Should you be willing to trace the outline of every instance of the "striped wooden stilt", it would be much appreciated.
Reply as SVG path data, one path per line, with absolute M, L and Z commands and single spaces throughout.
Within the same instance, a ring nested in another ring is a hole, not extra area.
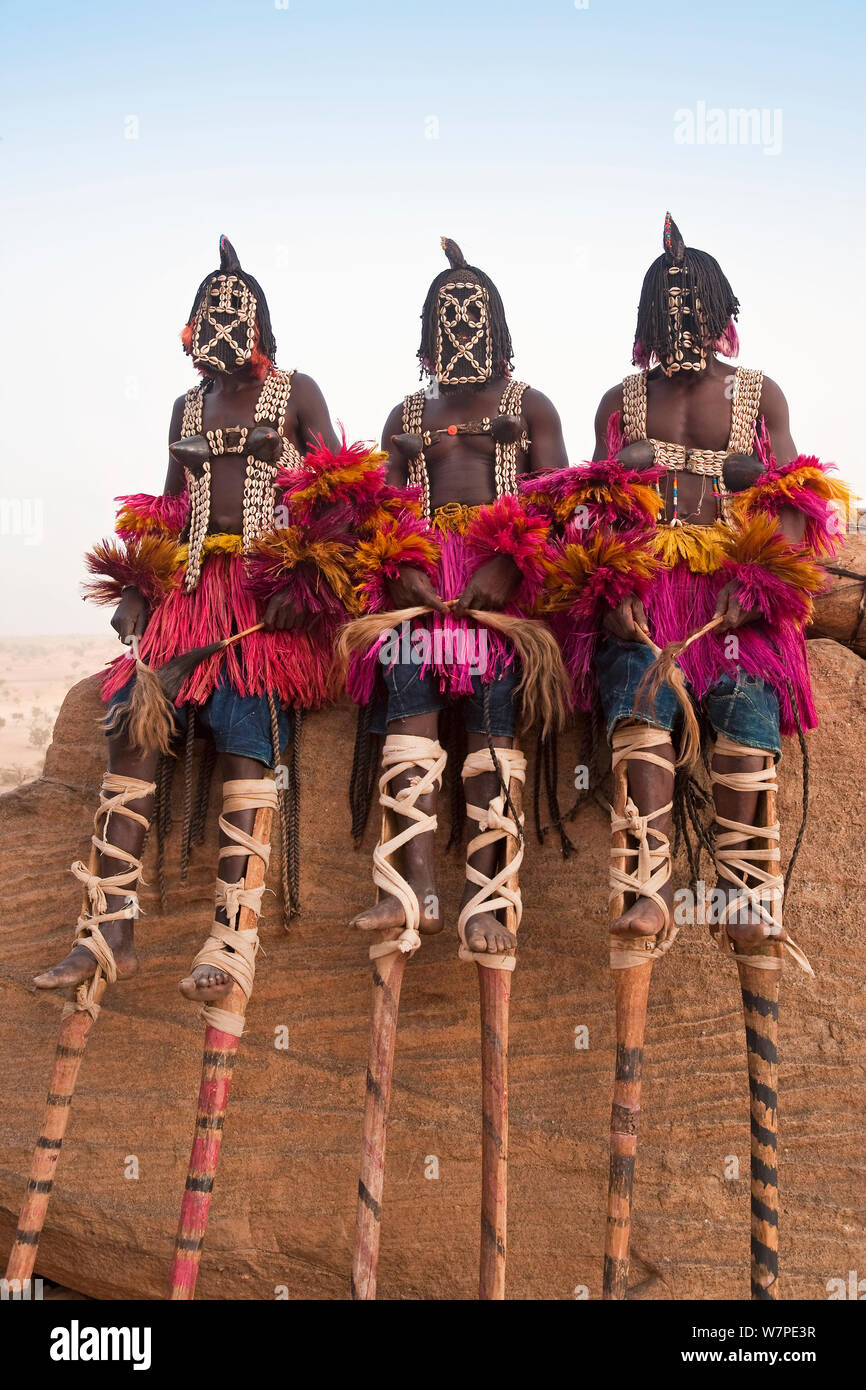
M 616 1027 L 616 1064 L 610 1130 L 610 1158 L 603 1287 L 603 1296 L 607 1301 L 627 1298 L 631 1214 L 640 1106 L 642 1054 L 653 962 L 615 971 Z
M 777 1156 L 778 1051 L 779 996 L 782 967 L 783 948 L 778 942 L 766 941 L 754 947 L 738 947 L 738 955 L 757 959 L 760 963 L 752 966 L 746 959 L 737 961 L 744 1012 L 750 1097 L 750 1274 L 751 1298 L 756 1301 L 775 1301 L 780 1297 L 778 1256 L 779 1218 Z M 763 792 L 759 799 L 757 823 L 762 826 L 774 825 L 777 819 L 777 791 L 773 788 Z M 780 867 L 779 840 L 764 839 L 762 847 L 773 855 Z
M 610 1129 L 610 1156 L 603 1281 L 603 1299 L 622 1300 L 627 1298 L 631 1215 L 640 1105 L 642 1057 L 653 960 L 614 970 L 615 992 L 616 1048 L 615 1074 Z M 628 793 L 627 760 L 621 760 L 614 773 L 613 804 L 617 816 L 623 816 Z M 623 830 L 612 833 L 611 847 L 614 853 L 628 848 L 628 833 Z M 625 910 L 625 896 L 620 894 L 610 902 L 610 914 L 613 921 Z M 655 938 L 647 937 L 640 941 L 629 941 L 630 950 L 645 949 L 649 955 L 655 947 Z M 627 856 L 611 859 L 622 871 L 627 867 Z M 612 948 L 623 947 L 619 937 L 610 937 Z
M 779 1214 L 777 1161 L 777 1119 L 779 990 L 781 975 L 781 947 L 773 942 L 749 950 L 740 948 L 738 953 L 778 961 L 778 969 L 754 966 L 742 960 L 737 961 L 744 1011 L 750 1096 L 751 1295 L 753 1300 L 772 1301 L 779 1299 L 778 1265 Z
M 28 1183 L 6 1272 L 6 1280 L 29 1280 L 34 1272 L 40 1238 L 53 1189 L 54 1178 L 70 1114 L 72 1099 L 85 1049 L 95 1020 L 94 1015 L 69 1001 L 64 1007 L 41 1131 L 34 1150 Z M 94 1005 L 96 1014 L 108 984 L 98 966 L 90 983 L 77 987 L 75 999 L 78 1005 L 87 1001 Z M 95 875 L 99 862 L 97 848 L 91 844 L 89 859 L 89 872 Z M 89 911 L 86 891 L 82 900 L 82 917 Z
M 402 952 L 394 952 L 374 959 L 372 969 L 373 991 L 369 1058 L 367 1071 L 363 1139 L 351 1288 L 352 1299 L 361 1301 L 374 1300 L 376 1296 L 387 1129 L 401 988 L 407 957 Z
M 208 1025 L 206 1032 L 194 1138 L 190 1156 L 170 1278 L 170 1300 L 193 1300 L 222 1139 L 223 1129 L 232 1080 L 234 1061 L 239 1038 Z M 240 988 L 234 985 L 229 995 L 219 1005 L 230 1012 L 243 1014 L 246 1001 Z
M 21 1208 L 18 1225 L 6 1272 L 7 1280 L 29 1280 L 34 1271 L 40 1237 L 46 1217 L 54 1182 L 54 1177 L 67 1127 L 73 1095 L 81 1063 L 94 1020 L 88 1012 L 64 1012 L 58 1039 L 51 1081 L 41 1131 L 34 1150 L 26 1194 Z M 98 1005 L 108 984 L 98 969 L 91 995 L 93 1002 Z
M 206 1025 L 201 1081 L 193 1140 L 170 1276 L 169 1300 L 188 1301 L 194 1298 L 202 1250 L 220 1151 L 238 1038 L 215 1027 Z M 257 809 L 252 835 L 254 839 L 264 844 L 270 841 L 273 812 L 269 806 Z M 260 887 L 265 881 L 266 864 L 259 856 L 251 853 L 248 858 L 244 886 L 250 889 Z M 219 1001 L 219 1009 L 244 1017 L 247 1001 L 240 985 L 234 984 L 229 994 Z M 238 918 L 238 928 L 250 931 L 256 924 L 256 914 L 248 907 L 242 905 Z

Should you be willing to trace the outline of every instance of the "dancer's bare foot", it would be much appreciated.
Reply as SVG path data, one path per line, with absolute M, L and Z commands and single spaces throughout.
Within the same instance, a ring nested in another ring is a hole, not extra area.
M 609 930 L 612 935 L 637 938 L 655 936 L 664 929 L 664 915 L 659 905 L 650 899 L 639 897 L 624 913 L 611 924 Z M 671 911 L 673 898 L 673 886 L 670 880 L 661 890 L 660 894 Z
M 731 941 L 740 946 L 755 946 L 768 939 L 767 934 L 768 923 L 764 922 L 756 909 L 745 906 L 735 910 L 734 920 L 725 923 L 725 929 Z M 720 876 L 717 881 L 717 888 L 727 892 L 729 902 L 733 905 L 742 892 L 739 886 L 729 882 Z M 765 905 L 769 914 L 773 905 L 768 901 Z
M 398 900 L 390 895 L 385 895 L 379 902 L 358 914 L 351 920 L 350 927 L 365 931 L 402 929 L 406 925 L 404 909 Z M 412 886 L 418 897 L 420 910 L 419 933 L 423 935 L 440 933 L 444 925 L 444 919 L 441 913 L 438 896 L 433 885 L 424 886 L 416 882 Z
M 751 946 L 759 944 L 768 938 L 765 924 L 759 921 L 752 923 L 726 923 L 727 936 L 736 944 L 746 946 Z
M 467 947 L 472 951 L 478 953 L 500 954 L 512 952 L 516 946 L 516 937 L 502 925 L 493 913 L 484 913 L 471 917 L 465 928 L 465 938 Z M 472 896 L 471 891 L 468 896 Z
M 190 1000 L 209 1002 L 223 998 L 230 992 L 233 982 L 232 977 L 212 965 L 202 964 L 195 967 L 189 976 L 180 981 L 178 988 L 183 995 Z
M 37 989 L 47 990 L 76 987 L 93 977 L 96 967 L 96 959 L 84 945 L 76 945 L 56 966 L 34 977 L 33 983 Z M 101 932 L 116 958 L 118 980 L 128 978 L 136 972 L 139 965 L 134 946 L 134 924 L 132 919 L 103 924 Z M 109 910 L 114 910 L 114 905 L 110 903 Z

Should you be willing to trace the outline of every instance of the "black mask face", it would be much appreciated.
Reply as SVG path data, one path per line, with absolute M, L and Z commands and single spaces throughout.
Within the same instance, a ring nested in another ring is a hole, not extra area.
M 662 369 L 668 377 L 679 371 L 701 371 L 707 366 L 706 321 L 694 279 L 693 265 L 687 257 L 687 250 L 681 233 L 668 212 L 665 219 L 663 243 L 668 306 L 670 350 L 665 354 L 660 363 Z
M 237 372 L 250 361 L 255 346 L 257 301 L 254 295 L 240 275 L 219 273 L 209 280 L 194 318 L 190 354 L 197 366 L 225 373 Z
M 668 310 L 670 322 L 671 349 L 660 364 L 665 374 L 670 376 L 679 371 L 702 371 L 707 365 L 706 327 L 700 300 L 688 266 L 672 264 L 667 267 L 668 287 Z
M 452 279 L 440 288 L 438 299 L 438 326 L 434 369 L 437 380 L 443 385 L 483 383 L 492 377 L 491 342 L 487 291 L 482 286 L 463 278 L 458 270 Z

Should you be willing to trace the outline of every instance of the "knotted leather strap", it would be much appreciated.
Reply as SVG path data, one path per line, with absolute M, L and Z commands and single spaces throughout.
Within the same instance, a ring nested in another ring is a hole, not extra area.
M 82 909 L 74 933 L 75 944 L 83 946 L 96 960 L 98 968 L 91 980 L 78 988 L 75 999 L 64 1007 L 64 1015 L 79 1011 L 88 1013 L 96 1020 L 100 1007 L 93 997 L 98 978 L 102 974 L 109 984 L 117 980 L 117 969 L 113 953 L 101 930 L 103 923 L 137 918 L 140 912 L 137 888 L 142 879 L 141 860 L 125 849 L 111 843 L 107 838 L 110 819 L 115 813 L 148 828 L 148 818 L 130 808 L 127 803 L 151 796 L 155 791 L 155 783 L 106 771 L 100 791 L 100 803 L 94 817 L 95 832 L 92 836 L 92 865 L 78 859 L 71 866 L 72 875 L 83 885 L 88 910 Z M 127 867 L 112 875 L 102 876 L 93 871 L 101 853 L 123 861 Z M 108 911 L 107 894 L 124 896 L 124 906 L 113 911 Z
M 412 955 L 422 943 L 418 930 L 420 920 L 420 905 L 414 890 L 392 862 L 392 856 L 414 837 L 437 829 L 437 817 L 420 809 L 416 804 L 420 797 L 440 788 L 448 755 L 437 741 L 415 735 L 389 735 L 385 738 L 382 755 L 382 774 L 379 781 L 379 802 L 383 809 L 383 828 L 379 843 L 373 851 L 373 879 L 377 888 L 399 900 L 405 915 L 405 927 L 399 937 L 370 946 L 370 960 L 395 952 Z M 389 787 L 393 781 L 410 770 L 416 771 L 408 785 L 392 795 Z M 410 824 L 397 833 L 389 834 L 391 824 L 390 817 L 395 815 L 409 820 Z
M 209 965 L 231 977 L 249 1000 L 253 987 L 259 942 L 257 926 L 242 929 L 236 925 L 240 909 L 246 906 L 258 919 L 265 885 L 251 889 L 246 888 L 244 879 L 232 882 L 217 878 L 214 907 L 225 909 L 228 925 L 214 919 L 210 934 L 193 961 L 192 970 L 201 965 Z M 239 811 L 277 808 L 277 790 L 273 779 L 234 779 L 224 783 L 222 813 L 219 818 L 219 827 L 232 843 L 220 847 L 219 860 L 237 857 L 239 852 L 257 855 L 268 867 L 271 851 L 270 844 L 258 840 L 227 819 L 228 815 Z M 218 1002 L 204 1004 L 200 1012 L 202 1018 L 210 1025 L 238 1037 L 242 1034 L 244 1023 L 243 1016 L 221 1009 Z
M 466 943 L 466 929 L 473 916 L 511 908 L 517 929 L 522 917 L 522 898 L 517 879 L 524 854 L 522 835 L 523 815 L 519 815 L 519 827 L 508 811 L 504 796 L 501 792 L 484 807 L 472 804 L 467 797 L 466 808 L 467 816 L 478 824 L 480 833 L 470 840 L 467 847 L 466 878 L 478 890 L 462 908 L 458 918 L 459 958 L 466 961 L 475 961 L 489 968 L 513 971 L 517 960 L 513 953 L 473 952 Z M 496 748 L 496 764 L 490 748 L 483 748 L 467 756 L 461 771 L 463 782 L 488 772 L 495 772 L 497 762 L 503 783 L 510 789 L 514 782 L 525 783 L 526 759 L 519 750 L 512 748 Z M 492 844 L 510 838 L 516 842 L 515 855 L 492 877 L 486 876 L 469 862 L 474 853 Z
M 644 942 L 611 936 L 611 969 L 629 968 L 664 955 L 676 938 L 679 929 L 672 924 L 670 910 L 660 893 L 671 877 L 671 849 L 669 837 L 650 822 L 672 811 L 672 801 L 646 815 L 642 815 L 629 793 L 626 779 L 624 804 L 621 809 L 610 806 L 612 835 L 625 832 L 637 841 L 637 845 L 611 849 L 609 902 L 627 894 L 649 899 L 662 910 L 663 927 L 653 943 L 650 937 Z M 615 781 L 618 768 L 631 762 L 640 761 L 659 766 L 672 775 L 674 764 L 649 749 L 671 743 L 669 732 L 641 724 L 634 724 L 615 728 L 612 741 L 612 763 Z
M 727 931 L 727 924 L 745 909 L 756 914 L 764 925 L 764 938 L 780 942 L 804 972 L 815 975 L 805 954 L 788 935 L 782 924 L 782 905 L 784 893 L 784 878 L 781 872 L 780 825 L 778 819 L 767 825 L 751 825 L 722 817 L 717 812 L 715 818 L 719 830 L 716 835 L 714 856 L 717 872 L 736 887 L 717 920 L 711 924 L 711 933 L 722 951 L 759 968 L 778 969 L 781 963 L 776 959 L 738 950 Z M 773 793 L 777 785 L 776 767 L 772 755 L 719 734 L 715 748 L 717 754 L 734 758 L 763 756 L 765 766 L 752 771 L 711 769 L 711 783 L 739 792 Z M 766 842 L 764 848 L 748 844 L 755 838 Z

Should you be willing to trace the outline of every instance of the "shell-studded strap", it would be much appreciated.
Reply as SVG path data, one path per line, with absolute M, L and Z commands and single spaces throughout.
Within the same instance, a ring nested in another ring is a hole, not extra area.
M 275 424 L 283 444 L 280 464 L 283 468 L 291 470 L 301 464 L 302 458 L 295 444 L 286 437 L 286 416 L 293 383 L 294 369 L 285 370 L 273 368 L 264 381 L 256 406 L 254 416 L 256 423 L 271 422 Z
M 424 404 L 426 399 L 424 389 L 404 397 L 402 421 L 404 433 L 421 435 L 423 431 Z M 422 492 L 422 506 L 425 516 L 430 520 L 430 491 L 425 454 L 423 450 L 409 463 L 407 473 L 407 482 L 410 487 L 420 487 Z
M 763 380 L 763 371 L 739 367 L 735 372 L 731 416 L 731 429 L 728 452 L 751 454 L 755 447 L 755 431 L 761 403 Z
M 623 430 L 628 443 L 647 439 L 647 400 L 646 373 L 640 372 L 625 377 L 622 384 L 623 398 L 623 413 L 622 418 Z
M 518 440 L 506 443 L 495 440 L 495 481 L 497 498 L 507 495 L 514 495 L 517 490 L 517 467 L 518 451 L 527 452 L 530 446 L 529 437 L 524 423 L 521 435 Z M 508 381 L 501 397 L 499 408 L 500 415 L 512 415 L 520 417 L 524 393 L 528 388 L 527 383 L 516 381 Z
M 188 438 L 203 433 L 203 384 L 199 383 L 192 387 L 185 393 L 181 433 L 183 438 Z
M 422 389 L 405 397 L 403 403 L 402 425 L 404 433 L 422 433 L 425 397 L 425 393 Z
M 507 414 L 520 415 L 522 406 L 523 397 L 529 386 L 527 382 L 509 380 L 506 385 L 501 398 L 499 408 L 499 414 Z

